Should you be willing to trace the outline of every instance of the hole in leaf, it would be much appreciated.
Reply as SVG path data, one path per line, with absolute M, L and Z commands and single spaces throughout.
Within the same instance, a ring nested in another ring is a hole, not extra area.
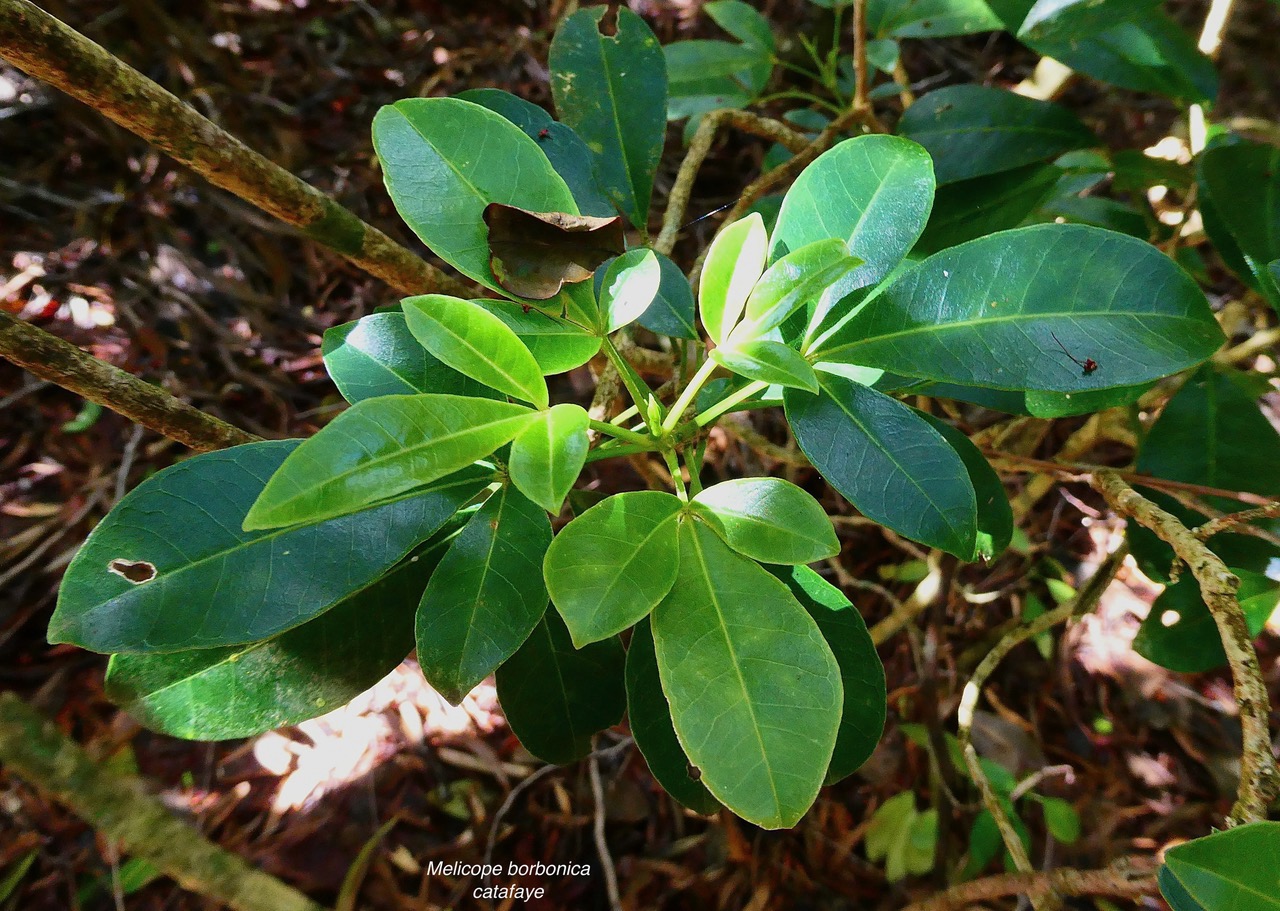
M 108 565 L 109 571 L 122 577 L 134 584 L 142 584 L 153 580 L 157 574 L 155 566 L 149 562 L 114 559 Z
M 598 27 L 600 34 L 609 37 L 616 36 L 618 28 L 618 19 L 619 13 L 617 5 L 611 3 L 608 9 L 604 16 L 599 20 Z

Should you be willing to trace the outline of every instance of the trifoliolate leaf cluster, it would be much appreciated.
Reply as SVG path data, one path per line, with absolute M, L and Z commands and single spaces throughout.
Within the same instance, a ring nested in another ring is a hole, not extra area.
M 1084 218 L 1043 217 L 1045 205 L 1083 202 L 1081 176 L 1112 168 L 1088 128 L 1066 109 L 992 88 L 955 86 L 926 95 L 900 121 L 896 135 L 849 135 L 811 162 L 782 197 L 721 228 L 691 284 L 681 266 L 649 245 L 650 207 L 668 120 L 752 101 L 770 79 L 773 35 L 766 21 L 744 4 L 720 1 L 707 8 L 738 41 L 662 49 L 642 19 L 624 8 L 604 31 L 600 6 L 566 19 L 551 46 L 551 84 L 559 117 L 497 89 L 400 101 L 377 114 L 372 134 L 389 193 L 403 219 L 437 256 L 491 293 L 477 300 L 423 294 L 325 334 L 324 363 L 351 406 L 308 440 L 255 443 L 189 459 L 148 479 L 100 524 L 68 570 L 49 638 L 112 654 L 108 691 L 147 725 L 185 738 L 238 738 L 326 712 L 366 689 L 414 649 L 427 680 L 454 704 L 492 673 L 511 726 L 531 753 L 560 764 L 586 756 L 596 733 L 627 719 L 658 782 L 689 808 L 708 813 L 720 805 L 763 827 L 793 826 L 824 786 L 853 772 L 873 750 L 885 717 L 885 677 L 863 619 L 841 592 L 811 567 L 842 549 L 823 507 L 810 491 L 780 478 L 737 478 L 703 487 L 706 436 L 726 413 L 779 406 L 816 474 L 866 516 L 910 539 L 970 561 L 993 558 L 1009 544 L 1014 524 L 1002 484 L 978 448 L 950 424 L 901 400 L 921 394 L 1050 417 L 1132 403 L 1156 381 L 1200 365 L 1223 339 L 1197 282 L 1152 244 Z M 1218 229 L 1254 282 L 1275 292 L 1269 244 L 1220 175 L 1237 163 L 1205 155 L 1201 181 L 1222 207 Z M 640 454 L 663 460 L 672 488 L 589 495 L 575 486 L 591 462 Z M 996 30 L 1017 11 L 913 20 L 903 4 L 871 3 L 869 24 L 888 45 L 923 29 Z M 630 402 L 620 413 L 593 414 L 546 380 L 595 361 L 616 372 Z M 639 328 L 667 340 L 679 382 L 658 390 L 628 362 L 619 336 Z M 1071 52 L 1128 73 L 1112 32 L 1164 30 L 1158 19 L 1097 19 L 1097 35 Z M 1069 40 L 1058 14 L 1046 14 L 1018 31 L 1034 47 Z M 694 63 L 710 54 L 738 92 L 699 81 Z M 1205 367 L 1194 382 L 1236 398 L 1234 379 Z M 839 59 L 831 63 L 833 99 L 841 92 Z M 1161 458 L 1154 432 L 1143 458 Z M 1198 97 L 1194 79 L 1174 94 Z

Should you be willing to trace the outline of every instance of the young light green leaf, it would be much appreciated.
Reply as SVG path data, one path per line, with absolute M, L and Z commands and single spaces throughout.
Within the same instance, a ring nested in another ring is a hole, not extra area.
M 819 296 L 824 290 L 862 263 L 862 259 L 850 255 L 844 241 L 838 237 L 814 242 L 781 258 L 766 270 L 752 290 L 746 304 L 744 318 L 731 337 L 746 332 L 748 337 L 758 337 L 782 324 L 796 311 Z
M 147 727 L 179 738 L 205 740 L 220 740 L 252 736 L 327 713 L 343 705 L 391 672 L 414 649 L 414 616 L 420 596 L 444 549 L 437 547 L 411 557 L 378 580 L 342 600 L 323 615 L 281 635 L 247 645 L 150 655 L 113 655 L 105 681 L 106 695 Z
M 650 622 L 646 618 L 636 625 L 627 650 L 626 666 L 627 714 L 632 736 L 656 780 L 676 800 L 697 813 L 710 814 L 719 809 L 720 804 L 697 779 L 701 774 L 700 770 L 695 770 L 681 746 L 674 729 L 669 705 L 662 689 Z
M 735 551 L 758 561 L 775 564 L 806 564 L 829 558 L 839 553 L 840 547 L 831 522 L 820 504 L 795 484 L 776 478 L 742 478 L 719 483 L 700 492 L 692 501 L 692 507 Z
M 326 368 L 342 394 L 351 403 L 384 395 L 434 392 L 484 397 L 493 397 L 493 392 L 481 384 L 445 365 L 425 350 L 410 334 L 403 313 L 386 312 L 371 314 L 359 320 L 331 328 L 325 332 L 321 349 Z
M 416 616 L 417 659 L 428 682 L 455 706 L 477 685 L 517 651 L 533 630 L 547 608 L 547 594 L 539 568 L 553 534 L 546 513 L 508 484 L 493 494 L 468 522 L 441 561 L 427 586 Z
M 563 622 L 555 612 L 547 611 L 521 647 L 496 670 L 496 688 L 504 715 L 523 746 L 536 757 L 548 763 L 565 764 L 584 758 L 591 750 L 593 735 L 620 722 L 626 703 L 623 669 L 626 654 L 617 636 L 575 650 Z
M 920 144 L 932 155 L 939 185 L 974 178 L 1053 158 L 1071 149 L 1091 147 L 1100 143 L 1095 136 L 1068 108 L 1022 96 L 1010 91 L 978 85 L 958 85 L 932 91 L 908 108 L 897 126 L 899 134 Z
M 479 105 L 452 98 L 411 98 L 382 108 L 373 121 L 373 139 L 389 194 L 402 218 L 426 245 L 454 268 L 490 289 L 502 291 L 491 271 L 487 229 L 482 214 L 489 203 L 496 202 L 532 211 L 577 214 L 578 209 L 571 190 L 553 168 L 537 142 L 504 117 Z
M 663 691 L 669 699 L 675 730 L 692 764 L 701 770 L 701 781 L 715 797 L 744 819 L 766 828 L 792 827 L 812 804 L 824 779 L 837 738 L 843 695 L 838 664 L 815 622 L 781 583 L 755 563 L 736 554 L 702 521 L 690 518 L 680 525 L 679 573 L 675 585 L 654 611 L 651 621 Z
M 94 529 L 66 572 L 48 634 L 50 642 L 70 642 L 99 652 L 164 652 L 238 645 L 269 637 L 304 624 L 377 578 L 484 488 L 492 479 L 493 469 L 468 467 L 428 488 L 385 493 L 376 506 L 352 509 L 349 516 L 266 532 L 242 532 L 241 523 L 267 478 L 301 448 L 297 441 L 269 441 L 199 455 L 158 472 L 125 497 Z M 345 555 L 340 562 L 317 557 L 331 552 Z
M 607 638 L 639 622 L 668 593 L 676 578 L 678 550 L 675 527 L 682 505 L 680 500 L 669 494 L 652 490 L 617 494 L 588 509 L 561 530 L 547 551 L 543 571 L 552 602 L 565 620 L 576 647 Z
M 764 271 L 769 237 L 760 214 L 752 214 L 722 230 L 713 241 L 708 251 L 699 283 L 699 312 L 704 328 L 716 344 L 723 344 L 742 315 L 749 295 Z
M 586 363 L 599 352 L 601 342 L 599 336 L 566 319 L 562 319 L 534 309 L 525 310 L 521 305 L 499 300 L 477 300 L 472 302 L 496 316 L 512 330 L 535 358 L 543 375 L 547 376 L 564 373 Z
M 866 516 L 912 539 L 971 561 L 977 555 L 979 526 L 975 491 L 966 465 L 941 434 L 909 407 L 888 396 L 839 377 L 824 375 L 822 391 L 817 396 L 788 389 L 785 394 L 786 413 L 800 448 L 831 485 Z
M 825 360 L 882 368 L 905 376 L 1000 389 L 1072 392 L 1140 384 L 1184 370 L 1211 356 L 1224 339 L 1205 297 L 1192 279 L 1158 249 L 1130 237 L 1087 226 L 1047 224 L 998 233 L 937 253 L 901 274 L 865 306 L 813 345 Z M 1082 367 L 1089 358 L 1097 367 Z
M 606 333 L 611 333 L 639 319 L 655 301 L 658 296 L 662 280 L 662 268 L 656 254 L 647 248 L 635 248 L 616 258 L 607 268 L 599 294 L 599 306 L 605 325 Z
M 1173 847 L 1165 853 L 1165 862 L 1159 872 L 1159 886 L 1175 911 L 1217 911 L 1230 908 L 1246 908 L 1250 911 L 1277 911 L 1280 907 L 1280 894 L 1277 890 L 1277 866 L 1274 860 L 1280 856 L 1280 822 L 1261 821 L 1235 827 Z
M 524 495 L 554 515 L 559 513 L 565 498 L 582 470 L 589 447 L 587 434 L 589 415 L 579 405 L 565 403 L 538 414 L 538 418 L 517 435 L 512 445 L 509 466 L 510 479 Z
M 818 380 L 813 368 L 798 351 L 779 341 L 767 340 L 748 341 L 738 344 L 731 340 L 728 346 L 714 349 L 710 355 L 713 360 L 743 377 L 772 384 L 818 392 Z
M 951 425 L 927 413 L 917 411 L 947 442 L 959 455 L 967 470 L 975 492 L 977 508 L 978 532 L 974 557 L 991 561 L 1007 548 L 1012 538 L 1014 526 L 1012 510 L 1002 481 L 991 465 L 967 436 Z
M 597 180 L 615 204 L 641 231 L 646 230 L 654 174 L 661 156 L 666 124 L 667 80 L 665 60 L 659 42 L 642 18 L 624 7 L 617 11 L 615 32 L 608 36 L 600 30 L 606 7 L 588 7 L 568 16 L 557 30 L 550 49 L 551 87 L 559 117 L 583 138 L 594 155 Z
M 433 294 L 404 299 L 403 306 L 408 328 L 420 344 L 443 363 L 487 386 L 545 409 L 548 404 L 548 391 L 539 363 L 517 335 L 502 319 L 473 302 L 447 296 Z
M 901 261 L 921 234 L 929 214 L 935 187 L 933 165 L 926 150 L 907 140 L 892 136 L 874 135 L 845 140 L 820 156 L 802 172 L 786 194 L 771 241 L 770 258 L 773 262 L 818 240 L 843 239 L 850 254 L 863 260 L 862 264 L 825 290 L 810 314 L 812 323 L 820 323 L 850 293 L 880 281 Z
M 340 517 L 421 487 L 484 458 L 509 441 L 536 418 L 536 412 L 518 404 L 443 394 L 439 395 L 386 396 L 357 403 L 295 449 L 272 476 L 242 522 L 246 532 Z
M 831 762 L 824 781 L 825 785 L 834 784 L 856 771 L 872 755 L 882 734 L 886 715 L 886 683 L 884 669 L 863 618 L 841 591 L 808 566 L 765 566 L 769 571 L 785 584 L 818 625 L 839 664 L 844 694 L 840 726 Z

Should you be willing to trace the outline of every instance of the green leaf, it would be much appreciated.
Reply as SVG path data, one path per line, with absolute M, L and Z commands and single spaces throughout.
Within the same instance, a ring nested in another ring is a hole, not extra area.
M 545 762 L 563 765 L 583 758 L 590 753 L 593 735 L 620 722 L 625 708 L 626 696 L 623 672 L 625 652 L 617 636 L 575 650 L 560 616 L 547 611 L 522 646 L 496 672 L 497 692 L 505 717 L 526 750 Z
M 1247 908 L 1251 911 L 1280 910 L 1280 867 L 1274 861 L 1280 854 L 1280 822 L 1255 822 L 1223 831 L 1173 847 L 1166 852 L 1160 878 L 1161 889 L 1174 904 L 1166 885 L 1167 877 L 1172 878 L 1192 900 L 1208 911 L 1233 908 Z M 1175 904 L 1175 911 L 1192 911 L 1186 904 Z
M 1137 401 L 1154 386 L 1154 381 L 1135 385 L 1093 390 L 1077 393 L 1062 393 L 1027 390 L 1024 399 L 1027 412 L 1033 416 L 1043 418 L 1054 418 L 1091 413 L 1131 404 Z
M 549 163 L 538 143 L 502 116 L 476 104 L 452 98 L 412 98 L 382 108 L 373 121 L 373 139 L 389 194 L 402 218 L 431 250 L 460 272 L 491 289 L 502 291 L 490 268 L 488 233 L 482 214 L 489 203 L 496 202 L 536 212 L 577 213 L 577 205 L 569 188 Z
M 750 293 L 764 271 L 769 237 L 759 214 L 753 214 L 725 228 L 716 236 L 708 250 L 699 284 L 699 315 L 708 334 L 717 344 L 723 344 L 742 315 Z
M 932 91 L 908 108 L 899 122 L 898 133 L 921 144 L 932 156 L 939 185 L 1004 171 L 1051 158 L 1072 149 L 1089 147 L 1100 144 L 1096 136 L 1069 110 L 1055 104 L 1028 98 L 1006 90 L 976 85 L 959 85 Z
M 886 683 L 884 670 L 864 620 L 842 592 L 809 567 L 765 566 L 769 571 L 783 582 L 814 619 L 832 651 L 839 666 L 844 695 L 840 726 L 831 762 L 824 781 L 826 785 L 834 784 L 856 771 L 872 755 L 883 731 L 886 714 Z
M 558 533 L 547 552 L 543 572 L 552 602 L 564 619 L 577 647 L 603 639 L 626 629 L 645 617 L 670 590 L 676 578 L 678 551 L 675 526 L 683 503 L 671 494 L 655 491 L 635 491 L 612 496 L 582 513 Z
M 1202 194 L 1208 197 L 1217 218 L 1234 240 L 1249 270 L 1242 277 L 1263 289 L 1264 295 L 1280 313 L 1280 282 L 1267 271 L 1266 265 L 1280 256 L 1280 149 L 1266 144 L 1244 141 L 1218 143 L 1201 155 L 1198 164 L 1199 185 Z M 1206 220 L 1207 229 L 1214 223 Z
M 786 415 L 801 449 L 828 482 L 866 516 L 912 539 L 971 561 L 977 555 L 979 530 L 976 497 L 967 466 L 943 436 L 911 408 L 868 387 L 833 376 L 823 376 L 823 389 L 817 396 L 788 389 L 785 394 Z
M 850 318 L 812 346 L 825 360 L 857 364 L 937 381 L 1002 389 L 1077 392 L 1143 383 L 1184 370 L 1208 358 L 1224 340 L 1204 296 L 1192 279 L 1158 249 L 1129 237 L 1086 226 L 1042 225 L 998 233 L 937 253 L 900 275 Z M 1096 361 L 1097 368 L 1088 372 L 1072 359 Z
M 818 388 L 818 380 L 813 368 L 798 351 L 779 341 L 765 340 L 756 340 L 739 343 L 730 342 L 727 346 L 714 349 L 711 353 L 711 359 L 738 374 L 753 380 L 816 392 Z
M 335 518 L 417 489 L 493 453 L 536 419 L 536 412 L 512 403 L 442 394 L 436 395 L 385 396 L 355 404 L 294 450 L 270 479 L 242 522 L 246 532 Z
M 840 547 L 830 520 L 820 504 L 804 490 L 785 480 L 774 478 L 744 478 L 722 482 L 704 490 L 692 500 L 692 507 L 736 551 L 755 560 L 776 564 L 807 564 L 832 557 L 839 553 Z
M 1018 38 L 1029 43 L 1040 41 L 1075 41 L 1093 36 L 1118 24 L 1157 12 L 1161 4 L 1158 0 L 1058 0 L 1037 0 L 1018 29 Z
M 661 278 L 657 295 L 646 311 L 638 319 L 639 324 L 654 333 L 676 338 L 695 340 L 699 337 L 695 325 L 695 303 L 691 285 L 679 266 L 666 256 L 655 254 L 659 259 Z
M 600 30 L 607 7 L 584 8 L 565 19 L 557 31 L 550 48 L 551 87 L 559 117 L 585 140 L 595 159 L 595 169 L 599 183 L 620 211 L 642 232 L 646 229 L 653 181 L 665 137 L 667 89 L 666 61 L 658 41 L 643 19 L 624 7 L 618 10 L 615 34 L 606 35 Z
M 616 258 L 607 268 L 599 294 L 599 306 L 605 325 L 605 333 L 611 333 L 635 321 L 647 311 L 657 298 L 662 281 L 662 268 L 656 254 L 647 248 L 635 248 Z
M 1255 392 L 1245 387 L 1247 374 L 1206 365 L 1196 372 L 1168 403 L 1143 440 L 1136 463 L 1137 471 L 1166 479 L 1270 496 L 1280 495 L 1280 434 L 1259 408 Z
M 691 773 L 693 768 L 676 735 L 667 698 L 662 689 L 650 623 L 646 618 L 636 625 L 628 646 L 626 663 L 627 715 L 633 738 L 656 780 L 669 794 L 686 807 L 700 814 L 712 814 L 721 806 L 694 775 L 700 776 L 700 771 Z
M 553 515 L 559 513 L 565 499 L 581 471 L 589 448 L 587 433 L 590 418 L 585 410 L 574 404 L 560 404 L 539 414 L 537 419 L 517 435 L 512 445 L 509 466 L 511 480 L 524 495 Z
M 497 317 L 512 330 L 537 361 L 541 373 L 546 376 L 564 373 L 590 361 L 600 350 L 601 341 L 598 335 L 588 332 L 575 323 L 532 309 L 525 310 L 522 305 L 496 300 L 477 300 L 472 302 Z
M 586 143 L 569 126 L 557 122 L 542 107 L 505 91 L 492 88 L 481 88 L 464 91 L 452 97 L 478 104 L 499 114 L 516 125 L 538 144 L 552 166 L 569 187 L 581 214 L 602 217 L 617 214 L 614 206 L 600 188 L 595 175 L 593 157 Z
M 820 156 L 802 172 L 785 196 L 771 240 L 770 258 L 773 262 L 818 240 L 843 239 L 850 254 L 863 260 L 863 264 L 827 288 L 810 314 L 814 324 L 822 321 L 849 293 L 881 281 L 903 258 L 919 237 L 928 218 L 935 186 L 932 163 L 927 152 L 917 144 L 897 137 L 876 135 L 845 140 Z
M 975 492 L 977 506 L 978 528 L 977 543 L 974 556 L 991 561 L 1007 548 L 1012 538 L 1014 527 L 1013 515 L 1003 483 L 998 475 L 984 456 L 965 434 L 946 422 L 924 412 L 916 412 L 936 430 L 959 455 L 967 471 Z
M 670 43 L 663 48 L 670 90 L 668 117 L 673 120 L 699 116 L 717 109 L 746 107 L 760 94 L 768 80 L 773 65 L 770 55 L 758 47 L 717 40 L 689 40 Z
M 928 224 L 915 248 L 917 254 L 927 255 L 998 231 L 1016 228 L 1043 202 L 1050 196 L 1063 172 L 1063 168 L 1043 163 L 1034 163 L 1023 167 L 981 177 L 951 183 L 939 189 Z
M 776 44 L 771 26 L 768 19 L 748 4 L 739 0 L 712 0 L 702 8 L 720 27 L 746 45 L 757 47 L 771 54 L 776 50 Z
M 679 740 L 708 790 L 732 811 L 763 828 L 792 827 L 814 802 L 834 751 L 843 697 L 838 666 L 818 627 L 785 586 L 753 562 L 732 552 L 704 523 L 690 518 L 681 524 L 679 570 L 675 586 L 653 612 L 652 625 L 663 691 L 667 694 Z
M 1004 25 L 984 0 L 913 0 L 906 2 L 899 0 L 870 0 L 867 4 L 867 25 L 871 34 L 883 37 L 890 36 L 900 38 L 936 38 L 958 36 L 1000 30 Z
M 1194 579 L 1185 579 L 1169 587 L 1157 598 L 1142 623 L 1134 640 L 1134 650 L 1144 658 L 1175 672 L 1196 673 L 1212 670 L 1226 665 L 1227 660 L 1216 625 Z M 1280 582 L 1260 573 L 1232 567 L 1241 582 L 1237 595 L 1251 637 L 1258 636 L 1280 603 Z M 1275 552 L 1274 560 L 1280 561 L 1280 552 Z
M 444 295 L 433 294 L 408 298 L 402 302 L 409 332 L 434 356 L 447 365 L 487 386 L 545 409 L 548 404 L 548 391 L 539 363 L 513 330 L 499 317 L 473 302 Z
M 425 350 L 409 332 L 404 315 L 398 312 L 372 313 L 359 320 L 331 328 L 325 332 L 321 349 L 328 372 L 347 401 L 353 403 L 385 395 L 436 392 L 491 398 L 493 393 L 481 384 L 445 365 Z
M 454 706 L 522 646 L 545 612 L 548 598 L 539 567 L 553 535 L 546 513 L 508 484 L 496 491 L 471 518 L 446 553 L 423 594 L 416 621 L 417 658 L 429 683 Z
M 246 737 L 322 715 L 349 702 L 396 667 L 414 648 L 414 615 L 422 592 L 444 549 L 438 545 L 413 556 L 381 578 L 351 594 L 321 616 L 276 637 L 247 645 L 154 655 L 114 655 L 105 682 L 106 695 L 145 726 L 176 737 L 198 740 L 219 740 Z
M 121 500 L 95 528 L 66 571 L 48 634 L 51 642 L 70 642 L 98 652 L 158 652 L 213 648 L 253 642 L 302 625 L 377 578 L 419 542 L 427 538 L 491 481 L 492 469 L 466 467 L 456 475 L 405 496 L 386 495 L 372 508 L 353 509 L 350 516 L 267 532 L 242 532 L 240 524 L 268 476 L 302 448 L 297 441 L 274 441 L 248 444 L 197 456 L 158 472 Z M 326 559 L 327 554 L 343 554 L 342 560 Z
M 844 240 L 837 238 L 813 242 L 781 258 L 767 269 L 753 288 L 746 303 L 744 319 L 738 328 L 738 334 L 745 332 L 751 337 L 758 337 L 787 321 L 792 314 L 821 295 L 825 290 L 863 263 L 861 259 L 850 255 Z

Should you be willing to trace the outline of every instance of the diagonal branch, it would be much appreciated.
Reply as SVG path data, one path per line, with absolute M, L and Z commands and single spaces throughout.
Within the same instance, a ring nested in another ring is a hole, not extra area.
M 316 189 L 265 158 L 185 104 L 180 99 L 27 0 L 0 0 L 0 56 L 24 71 L 64 91 L 155 146 L 217 186 L 245 200 L 347 258 L 350 262 L 405 294 L 442 292 L 472 297 L 463 283 L 446 275 Z

